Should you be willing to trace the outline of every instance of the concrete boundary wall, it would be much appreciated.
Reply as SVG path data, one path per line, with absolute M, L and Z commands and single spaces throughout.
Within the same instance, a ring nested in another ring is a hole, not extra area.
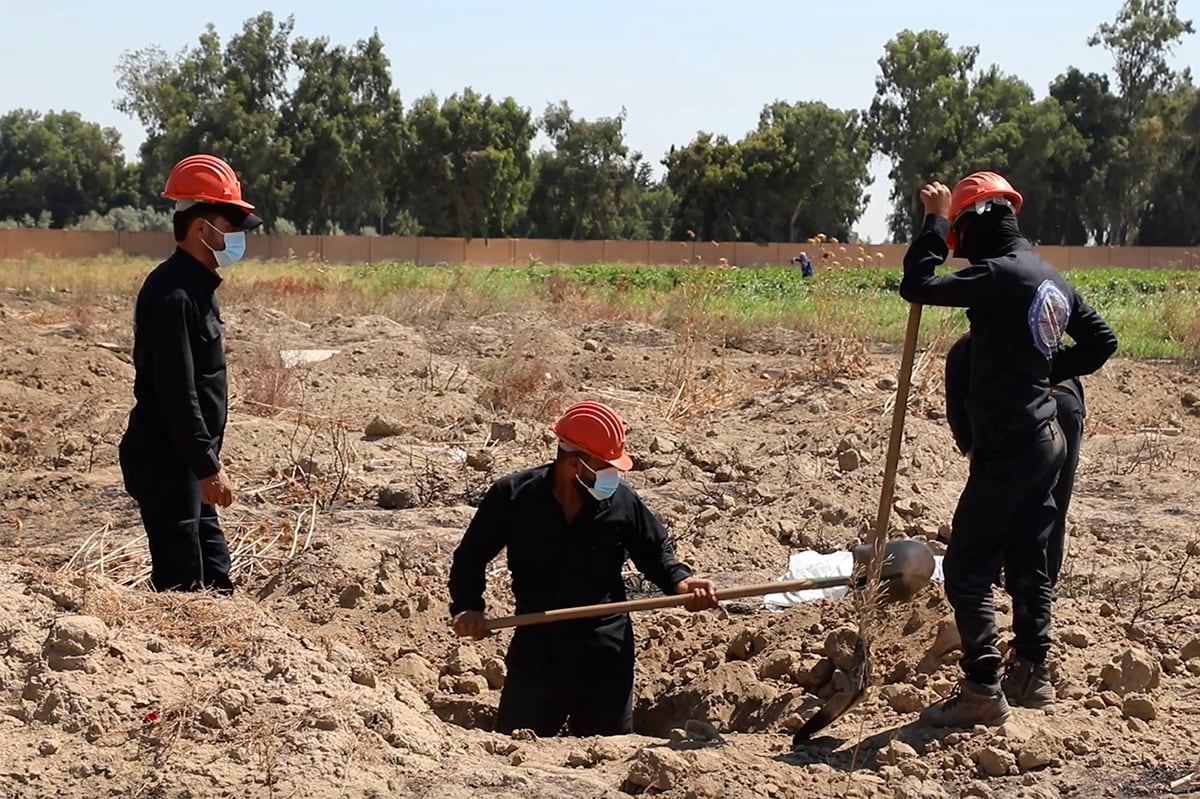
M 686 264 L 717 266 L 723 259 L 733 266 L 787 265 L 795 254 L 806 250 L 819 269 L 826 265 L 857 266 L 860 258 L 870 266 L 900 267 L 905 245 L 824 245 L 824 254 L 817 246 L 802 243 L 694 242 L 509 239 L 475 239 L 416 237 L 250 235 L 247 256 L 254 259 L 336 263 L 412 262 L 420 265 L 463 264 L 486 266 L 525 266 L 537 263 L 560 266 L 584 265 L 600 263 L 675 266 Z M 170 233 L 144 232 L 135 233 L 21 229 L 0 231 L 0 260 L 23 260 L 31 258 L 70 259 L 119 256 L 158 259 L 170 253 L 174 244 Z M 1109 267 L 1148 269 L 1200 269 L 1200 248 L 1049 246 L 1039 248 L 1045 257 L 1061 269 Z

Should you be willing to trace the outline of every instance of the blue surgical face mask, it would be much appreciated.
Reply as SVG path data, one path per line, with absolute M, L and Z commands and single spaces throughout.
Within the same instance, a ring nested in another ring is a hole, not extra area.
M 600 501 L 611 498 L 616 491 L 620 484 L 620 471 L 614 467 L 594 471 L 587 463 L 580 459 L 581 464 L 595 475 L 593 486 L 588 486 L 580 479 L 579 481 L 587 490 L 591 496 Z
M 221 231 L 206 220 L 207 224 L 223 236 L 225 246 L 223 250 L 215 250 L 209 247 L 213 253 L 219 267 L 228 267 L 242 259 L 246 250 L 246 235 L 245 231 L 231 232 Z

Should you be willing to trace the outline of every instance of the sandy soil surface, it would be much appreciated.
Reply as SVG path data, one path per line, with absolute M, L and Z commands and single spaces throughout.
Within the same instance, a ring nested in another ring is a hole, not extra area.
M 935 731 L 917 725 L 916 711 L 948 692 L 957 677 L 955 635 L 940 585 L 889 611 L 876 653 L 877 681 L 865 702 L 801 750 L 790 752 L 790 734 L 844 679 L 846 631 L 856 623 L 852 602 L 832 598 L 773 613 L 750 599 L 697 615 L 671 609 L 637 616 L 636 736 L 539 740 L 491 734 L 508 633 L 465 644 L 448 631 L 445 583 L 451 553 L 490 480 L 552 456 L 545 425 L 572 400 L 600 397 L 627 417 L 636 466 L 629 479 L 671 529 L 682 557 L 723 586 L 776 579 L 796 550 L 836 551 L 859 543 L 876 516 L 899 354 L 892 348 L 826 340 L 783 329 L 704 338 L 628 320 L 570 322 L 539 315 L 450 316 L 414 325 L 382 317 L 325 316 L 304 322 L 276 311 L 225 305 L 233 407 L 225 453 L 241 497 L 222 517 L 241 554 L 236 598 L 160 597 L 119 584 L 139 574 L 137 509 L 123 493 L 115 450 L 132 400 L 128 296 L 83 299 L 0 290 L 0 460 L 0 795 L 7 797 L 599 797 L 649 794 L 670 797 L 1158 796 L 1200 760 L 1200 378 L 1172 366 L 1117 359 L 1086 383 L 1090 413 L 1071 518 L 1070 554 L 1055 611 L 1054 675 L 1059 701 L 1044 711 L 1022 710 L 1001 730 Z M 940 355 L 933 350 L 918 361 L 891 524 L 893 536 L 944 537 L 966 472 L 944 421 Z M 493 563 L 488 598 L 497 614 L 512 607 L 502 558 Z M 292 350 L 336 350 L 325 361 L 289 367 Z M 630 567 L 631 592 L 647 591 Z

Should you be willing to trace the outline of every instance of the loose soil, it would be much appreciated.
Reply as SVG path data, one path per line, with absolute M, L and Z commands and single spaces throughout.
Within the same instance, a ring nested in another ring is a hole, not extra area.
M 0 794 L 7 797 L 510 797 L 767 797 L 1152 796 L 1197 767 L 1200 754 L 1200 446 L 1200 378 L 1175 366 L 1117 359 L 1086 382 L 1089 419 L 1073 506 L 1068 564 L 1056 602 L 1052 668 L 1059 700 L 1044 711 L 1022 710 L 1001 730 L 937 731 L 916 724 L 916 712 L 952 689 L 959 651 L 940 585 L 888 611 L 875 648 L 877 682 L 864 703 L 797 752 L 789 734 L 844 681 L 854 604 L 833 598 L 774 613 L 749 599 L 696 615 L 672 609 L 637 616 L 636 736 L 539 740 L 491 733 L 509 633 L 464 643 L 448 629 L 445 582 L 451 553 L 491 480 L 552 456 L 546 423 L 575 399 L 600 398 L 625 415 L 636 466 L 629 479 L 672 532 L 681 557 L 723 586 L 776 579 L 795 550 L 837 551 L 860 543 L 877 513 L 898 352 L 786 330 L 663 329 L 635 320 L 570 321 L 539 314 L 404 320 L 319 314 L 303 321 L 264 307 L 225 307 L 233 402 L 225 455 L 241 497 L 222 517 L 229 532 L 246 540 L 276 529 L 290 545 L 244 561 L 235 598 L 160 596 L 118 584 L 137 567 L 111 551 L 141 534 L 136 509 L 123 492 L 115 451 L 132 400 L 128 298 L 0 291 L 0 547 Z M 966 471 L 944 423 L 940 346 L 919 357 L 891 520 L 892 536 L 921 536 L 940 551 Z M 512 610 L 502 557 L 488 575 L 491 613 Z M 327 360 L 287 367 L 279 353 L 335 349 Z M 630 594 L 650 592 L 630 565 Z M 1009 600 L 997 593 L 999 613 L 1007 625 Z

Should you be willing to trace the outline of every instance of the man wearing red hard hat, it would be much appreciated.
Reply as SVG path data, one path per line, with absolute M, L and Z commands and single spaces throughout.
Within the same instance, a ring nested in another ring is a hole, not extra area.
M 639 570 L 666 594 L 690 594 L 687 609 L 694 611 L 717 606 L 713 581 L 694 577 L 690 568 L 676 559 L 665 529 L 633 489 L 620 479 L 620 473 L 631 469 L 633 462 L 625 450 L 625 424 L 613 410 L 597 402 L 581 402 L 569 408 L 551 428 L 558 440 L 557 456 L 551 464 L 505 476 L 490 486 L 454 555 L 449 581 L 453 627 L 460 636 L 481 637 L 486 634 L 484 594 L 487 564 L 506 547 L 517 614 L 626 600 L 622 569 L 627 553 Z M 527 728 L 544 737 L 557 735 L 566 723 L 572 736 L 631 734 L 634 671 L 634 638 L 628 613 L 594 618 L 555 622 L 516 628 L 506 656 L 508 674 L 502 691 L 495 730 L 504 733 Z
M 139 505 L 152 559 L 151 585 L 156 591 L 209 589 L 231 592 L 229 551 L 215 508 L 231 505 L 234 489 L 220 459 L 227 414 L 227 382 L 223 342 L 224 328 L 215 292 L 222 281 L 218 269 L 232 265 L 246 253 L 245 232 L 263 223 L 242 196 L 240 182 L 229 164 L 213 155 L 197 154 L 179 160 L 169 175 L 161 196 L 176 201 L 173 222 L 176 250 L 148 275 L 139 292 L 134 312 L 134 404 L 119 452 L 126 489 Z
M 1051 646 L 1051 582 L 1047 548 L 1057 517 L 1054 491 L 1066 453 L 1051 386 L 1098 370 L 1118 348 L 1112 330 L 1056 268 L 1041 258 L 1021 233 L 1016 220 L 1024 199 L 1006 179 L 993 171 L 969 174 L 951 190 L 941 183 L 928 183 L 920 193 L 926 214 L 922 228 L 906 253 L 900 294 L 911 303 L 967 308 L 971 343 L 963 406 L 970 433 L 970 471 L 953 518 L 951 538 L 944 560 L 945 588 L 962 641 L 962 680 L 950 697 L 920 714 L 925 723 L 936 726 L 966 727 L 1001 724 L 1011 716 L 1010 703 L 1039 708 L 1054 701 L 1055 693 L 1045 662 Z M 1013 645 L 1003 679 L 992 595 L 1001 567 L 1013 602 Z M 953 273 L 935 276 L 935 269 L 947 259 L 951 250 L 970 265 Z M 1064 333 L 1075 342 L 1066 347 Z

